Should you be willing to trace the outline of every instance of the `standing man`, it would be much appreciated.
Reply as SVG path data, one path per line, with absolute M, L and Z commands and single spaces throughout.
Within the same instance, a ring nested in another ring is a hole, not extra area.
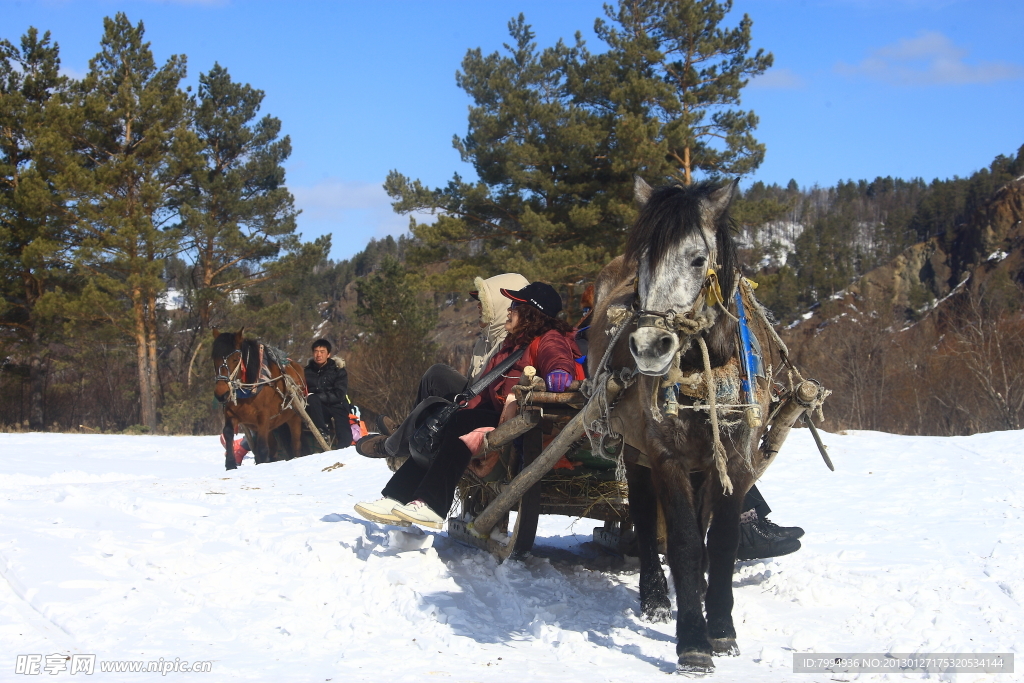
M 350 445 L 352 437 L 348 419 L 349 409 L 347 398 L 347 373 L 344 360 L 339 357 L 331 358 L 331 344 L 325 339 L 320 338 L 312 343 L 312 360 L 303 368 L 309 393 L 307 397 L 307 411 L 311 419 L 326 441 L 330 444 L 330 436 L 327 420 L 334 419 L 336 438 L 335 448 L 344 448 Z

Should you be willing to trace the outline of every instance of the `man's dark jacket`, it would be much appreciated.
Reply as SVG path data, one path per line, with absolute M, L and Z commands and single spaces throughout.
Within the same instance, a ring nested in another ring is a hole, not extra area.
M 347 387 L 347 373 L 344 360 L 334 357 L 329 359 L 322 366 L 318 365 L 311 359 L 305 367 L 304 372 L 309 394 L 318 394 L 322 403 L 329 406 L 337 406 L 346 403 Z

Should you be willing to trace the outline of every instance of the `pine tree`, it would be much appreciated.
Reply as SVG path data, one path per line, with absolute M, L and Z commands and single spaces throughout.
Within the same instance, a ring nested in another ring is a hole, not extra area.
M 158 297 L 166 285 L 162 278 L 165 258 L 180 251 L 176 215 L 170 204 L 171 194 L 182 186 L 195 160 L 199 142 L 189 128 L 189 99 L 178 87 L 187 70 L 185 56 L 172 56 L 161 68 L 156 66 L 148 43 L 143 42 L 144 25 L 133 26 L 122 12 L 112 18 L 105 19 L 101 50 L 90 62 L 90 70 L 82 83 L 74 111 L 79 114 L 75 133 L 81 165 L 73 181 L 80 241 L 76 262 L 86 281 L 81 295 L 68 301 L 64 311 L 73 319 L 112 325 L 135 343 L 140 399 L 140 422 L 151 430 L 156 430 L 158 389 L 157 340 L 161 317 L 158 311 Z
M 710 175 L 750 173 L 760 162 L 765 148 L 752 138 L 757 116 L 734 108 L 747 79 L 771 66 L 771 56 L 759 51 L 749 58 L 751 21 L 745 16 L 734 30 L 718 28 L 731 3 L 682 1 L 622 0 L 616 10 L 606 10 L 614 26 L 598 20 L 597 33 L 610 49 L 591 55 L 578 33 L 572 47 L 559 41 L 554 47 L 538 50 L 533 32 L 522 15 L 508 24 L 512 40 L 502 52 L 484 56 L 479 49 L 468 51 L 456 80 L 472 99 L 467 136 L 453 140 L 464 160 L 473 164 L 480 180 L 470 184 L 457 175 L 445 188 L 429 189 L 393 170 L 384 185 L 397 212 L 430 211 L 439 216 L 432 226 L 411 221 L 411 230 L 423 246 L 412 258 L 417 262 L 449 260 L 449 271 L 432 283 L 438 289 L 459 289 L 452 278 L 464 278 L 474 270 L 489 273 L 511 270 L 571 287 L 580 280 L 592 276 L 618 251 L 636 212 L 631 198 L 634 173 L 658 180 L 681 174 L 688 183 L 697 171 Z
M 481 181 L 467 184 L 458 175 L 443 189 L 430 190 L 392 171 L 384 187 L 395 200 L 395 211 L 431 210 L 440 214 L 433 225 L 412 223 L 412 232 L 426 247 L 413 257 L 420 260 L 454 260 L 447 278 L 434 284 L 440 289 L 461 289 L 461 284 L 450 281 L 453 274 L 463 277 L 471 271 L 459 266 L 470 263 L 485 271 L 518 270 L 529 277 L 571 282 L 595 273 L 624 229 L 623 215 L 633 215 L 628 195 L 617 204 L 606 199 L 616 184 L 609 183 L 605 161 L 606 126 L 601 116 L 574 102 L 568 66 L 587 57 L 581 40 L 571 48 L 560 42 L 552 48 L 538 50 L 532 30 L 522 15 L 508 23 L 511 43 L 505 45 L 505 52 L 483 55 L 479 49 L 467 51 L 456 81 L 472 98 L 467 135 L 453 140 L 464 161 L 472 163 Z
M 409 286 L 408 278 L 401 263 L 393 257 L 385 257 L 377 271 L 371 276 L 360 281 L 357 286 L 358 298 L 356 313 L 365 329 L 380 340 L 419 340 L 432 329 L 436 319 L 434 312 L 422 305 L 414 288 Z
M 232 81 L 227 70 L 216 63 L 209 73 L 200 75 L 193 127 L 202 146 L 202 164 L 193 169 L 188 184 L 175 200 L 181 212 L 185 245 L 194 263 L 192 294 L 200 333 L 208 329 L 217 304 L 233 292 L 240 292 L 270 277 L 264 265 L 285 250 L 296 249 L 294 198 L 284 185 L 284 163 L 291 153 L 290 138 L 279 138 L 281 121 L 268 115 L 256 120 L 264 95 L 262 91 Z
M 331 267 L 327 257 L 331 248 L 331 235 L 323 235 L 310 242 L 305 242 L 276 260 L 267 263 L 265 278 L 246 290 L 246 295 L 241 305 L 230 310 L 229 325 L 244 326 L 259 338 L 292 354 L 297 359 L 309 353 L 309 343 L 319 336 L 316 332 L 323 321 L 321 310 L 326 297 L 322 289 L 322 274 Z
M 749 57 L 752 20 L 745 14 L 736 28 L 728 29 L 720 26 L 732 7 L 732 0 L 622 0 L 616 10 L 606 5 L 606 14 L 613 24 L 598 19 L 594 30 L 610 49 L 595 58 L 588 74 L 589 91 L 598 95 L 598 102 L 615 114 L 616 139 L 627 164 L 648 162 L 651 177 L 661 177 L 665 169 L 658 156 L 688 185 L 698 170 L 706 175 L 743 175 L 754 171 L 763 159 L 765 147 L 752 136 L 759 120 L 753 112 L 739 110 L 740 93 L 751 77 L 762 74 L 773 64 L 772 54 L 759 50 Z
M 395 257 L 385 256 L 375 273 L 357 282 L 358 299 L 356 314 L 366 333 L 351 351 L 351 390 L 361 404 L 376 412 L 394 415 L 404 414 L 411 409 L 415 391 L 410 389 L 415 381 L 432 364 L 434 357 L 434 345 L 423 340 L 436 323 L 436 310 L 424 302 L 402 264 Z
M 60 97 L 67 88 L 67 80 L 59 74 L 59 46 L 51 41 L 49 32 L 40 37 L 36 28 L 30 28 L 16 47 L 6 40 L 0 40 L 0 328 L 10 331 L 28 360 L 29 378 L 29 422 L 32 429 L 41 429 L 44 425 L 43 389 L 47 362 L 46 343 L 54 331 L 37 305 L 45 295 L 67 279 L 66 247 L 70 246 L 69 223 L 59 188 L 60 169 L 67 141 L 55 131 L 54 120 L 60 113 Z

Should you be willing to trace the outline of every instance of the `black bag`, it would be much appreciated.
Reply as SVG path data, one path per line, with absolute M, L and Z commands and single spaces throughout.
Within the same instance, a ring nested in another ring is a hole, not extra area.
M 469 401 L 489 386 L 515 364 L 525 354 L 526 346 L 516 351 L 469 387 L 466 392 L 456 396 L 454 402 L 446 401 L 436 405 L 420 427 L 418 427 L 409 440 L 409 449 L 411 456 L 416 463 L 425 468 L 430 466 L 440 449 L 446 425 L 455 413 L 467 405 Z

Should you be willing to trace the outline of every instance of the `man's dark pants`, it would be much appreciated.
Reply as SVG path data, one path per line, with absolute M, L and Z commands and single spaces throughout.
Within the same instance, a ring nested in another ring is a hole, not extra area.
M 344 448 L 352 444 L 352 436 L 349 418 L 349 407 L 347 403 L 333 404 L 324 404 L 319 394 L 311 394 L 307 399 L 306 410 L 314 424 L 321 431 L 326 430 L 328 420 L 333 418 L 337 442 L 335 448 Z

